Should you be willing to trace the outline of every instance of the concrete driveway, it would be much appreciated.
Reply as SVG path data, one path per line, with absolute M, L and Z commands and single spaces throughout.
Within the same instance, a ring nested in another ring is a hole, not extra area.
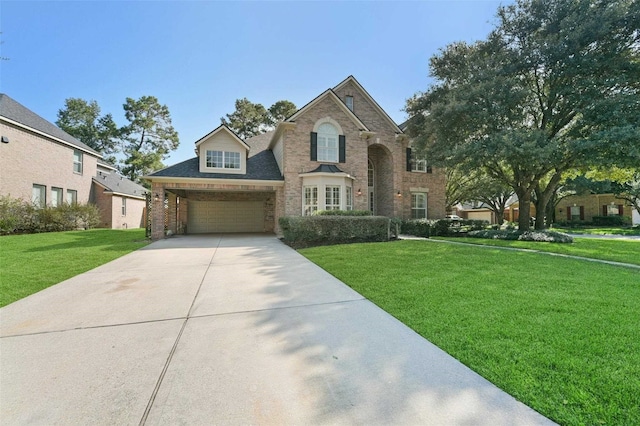
M 1 309 L 0 368 L 0 417 L 3 425 L 44 424 L 151 424 L 228 425 L 241 424 L 399 424 L 486 425 L 551 424 L 548 420 L 504 393 L 272 236 L 240 235 L 175 237 L 163 240 Z

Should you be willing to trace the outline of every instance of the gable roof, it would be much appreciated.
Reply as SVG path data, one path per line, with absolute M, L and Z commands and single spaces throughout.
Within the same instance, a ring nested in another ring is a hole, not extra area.
M 267 180 L 282 181 L 283 178 L 271 150 L 265 150 L 248 158 L 246 165 L 246 174 L 206 173 L 200 172 L 199 165 L 199 158 L 195 157 L 177 164 L 155 172 L 145 177 L 146 179 L 157 177 L 199 178 L 218 179 L 249 180 Z
M 395 129 L 397 133 L 403 133 L 403 131 L 395 122 L 373 98 L 355 78 L 352 74 L 344 80 L 333 88 L 334 91 L 337 91 L 349 83 L 353 83 L 364 95 L 378 111 Z
M 322 93 L 311 101 L 301 108 L 295 113 L 290 117 L 285 120 L 285 122 L 295 122 L 295 119 L 314 106 L 322 100 L 327 97 L 335 101 L 336 103 L 354 123 L 358 126 L 360 131 L 370 131 L 367 127 L 344 103 L 335 93 L 332 89 L 328 89 Z
M 198 148 L 200 144 L 201 144 L 217 133 L 222 132 L 220 131 L 225 131 L 232 136 L 232 138 L 242 145 L 249 152 L 250 146 L 245 143 L 238 135 L 225 124 L 222 124 L 195 142 L 196 152 L 198 152 Z
M 245 143 L 250 146 L 249 157 L 251 157 L 267 149 L 274 134 L 276 130 L 272 130 L 246 139 Z
M 14 100 L 4 93 L 0 93 L 0 117 L 11 123 L 32 131 L 42 134 L 62 143 L 81 150 L 100 158 L 101 154 L 56 126 Z
M 117 173 L 109 173 L 98 171 L 97 176 L 93 177 L 93 181 L 105 189 L 105 192 L 109 192 L 124 195 L 141 198 L 145 197 L 147 189 L 140 185 Z

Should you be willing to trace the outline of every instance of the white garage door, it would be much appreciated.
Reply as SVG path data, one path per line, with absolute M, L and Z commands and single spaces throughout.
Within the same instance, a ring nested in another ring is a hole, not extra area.
M 490 211 L 469 211 L 468 214 L 468 219 L 473 220 L 483 220 L 488 222 L 491 223 L 492 217 L 492 215 Z
M 264 232 L 264 201 L 189 201 L 188 208 L 188 215 L 187 232 L 191 234 L 198 233 L 217 233 L 240 232 Z

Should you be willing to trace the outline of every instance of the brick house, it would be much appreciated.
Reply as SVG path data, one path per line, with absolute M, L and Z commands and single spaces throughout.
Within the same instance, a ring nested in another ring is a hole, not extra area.
M 615 196 L 610 194 L 593 194 L 575 195 L 564 198 L 557 204 L 555 213 L 557 221 L 582 221 L 591 222 L 594 216 L 623 216 L 628 218 L 629 223 L 637 224 L 640 223 L 634 215 L 634 207 L 626 201 Z
M 115 168 L 103 161 L 99 153 L 17 102 L 5 94 L 0 94 L 0 195 L 29 201 L 38 206 L 55 206 L 65 203 L 81 203 L 94 202 L 100 210 L 103 219 L 101 226 L 110 228 L 141 227 L 145 202 L 143 187 L 121 177 L 115 183 Z M 119 210 L 113 207 L 113 203 L 116 198 L 120 203 Z M 103 173 L 112 176 L 108 181 L 98 174 Z M 127 183 L 119 186 L 123 178 Z M 127 209 L 122 209 L 124 203 Z
M 244 141 L 223 125 L 196 141 L 196 157 L 146 176 L 152 184 L 153 205 L 152 238 L 156 239 L 164 236 L 165 212 L 165 198 L 167 209 L 167 229 L 173 233 L 244 232 L 278 232 L 278 217 L 307 215 L 319 210 L 369 210 L 378 215 L 407 218 L 442 218 L 445 214 L 445 172 L 428 166 L 426 160 L 413 157 L 408 137 L 358 82 L 351 75 L 333 88 L 326 90 L 268 133 Z

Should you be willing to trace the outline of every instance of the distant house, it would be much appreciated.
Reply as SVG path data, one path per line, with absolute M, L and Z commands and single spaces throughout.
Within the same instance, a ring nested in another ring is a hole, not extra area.
M 101 226 L 112 228 L 136 228 L 142 226 L 145 204 L 145 188 L 115 173 L 115 168 L 103 161 L 99 153 L 17 102 L 5 94 L 0 94 L 0 195 L 26 200 L 39 207 L 91 202 L 96 204 L 101 211 L 102 221 Z
M 609 192 L 608 194 L 595 194 L 575 195 L 567 197 L 561 200 L 556 207 L 556 221 L 576 222 L 580 221 L 591 222 L 595 216 L 622 216 L 628 218 L 629 223 L 639 224 L 640 222 L 637 217 L 634 218 L 634 207 L 624 200 L 616 197 Z
M 165 213 L 169 231 L 175 232 L 184 230 L 188 233 L 231 232 L 278 232 L 278 217 L 310 215 L 319 210 L 369 210 L 377 215 L 407 218 L 443 218 L 445 214 L 445 170 L 428 167 L 426 160 L 415 156 L 412 152 L 409 138 L 359 83 L 354 77 L 350 76 L 334 87 L 326 90 L 281 123 L 271 132 L 244 141 L 225 126 L 220 126 L 195 142 L 197 156 L 147 176 L 152 185 L 153 204 L 152 238 L 160 238 L 164 235 Z M 163 209 L 166 198 L 168 207 Z

